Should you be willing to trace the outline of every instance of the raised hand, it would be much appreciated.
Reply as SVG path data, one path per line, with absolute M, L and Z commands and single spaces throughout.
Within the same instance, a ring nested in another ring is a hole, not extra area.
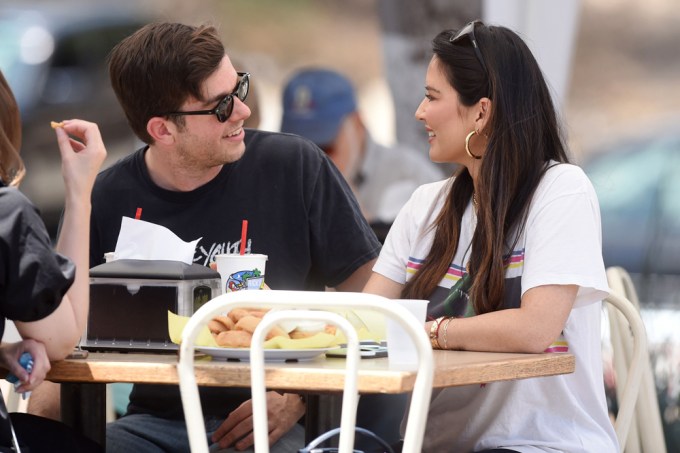
M 106 156 L 106 151 L 97 124 L 77 119 L 65 121 L 55 128 L 62 161 L 61 165 L 66 191 L 66 203 L 73 201 L 70 197 L 75 197 L 76 201 L 84 198 L 89 202 L 90 195 L 95 178 Z

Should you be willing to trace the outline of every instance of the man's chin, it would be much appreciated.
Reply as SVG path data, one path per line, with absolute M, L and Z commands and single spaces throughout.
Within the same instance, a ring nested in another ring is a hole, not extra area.
M 221 164 L 227 164 L 235 162 L 241 159 L 245 152 L 245 143 L 241 143 L 241 146 L 227 150 L 224 156 L 224 160 Z

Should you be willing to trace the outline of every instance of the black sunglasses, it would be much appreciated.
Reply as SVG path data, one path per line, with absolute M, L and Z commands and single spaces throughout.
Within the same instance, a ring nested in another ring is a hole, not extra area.
M 216 115 L 219 122 L 223 123 L 227 121 L 233 111 L 234 103 L 234 96 L 238 97 L 243 102 L 247 97 L 249 90 L 249 84 L 250 74 L 246 72 L 239 72 L 237 73 L 240 78 L 234 91 L 222 98 L 214 109 L 208 110 L 186 111 L 169 112 L 158 116 L 202 115 Z
M 484 72 L 488 74 L 488 71 L 486 66 L 477 41 L 475 35 L 474 29 L 477 24 L 483 25 L 481 21 L 475 20 L 467 24 L 462 28 L 453 36 L 448 40 L 453 44 L 457 43 L 462 39 L 466 37 L 469 39 L 473 47 L 476 56 L 482 67 Z

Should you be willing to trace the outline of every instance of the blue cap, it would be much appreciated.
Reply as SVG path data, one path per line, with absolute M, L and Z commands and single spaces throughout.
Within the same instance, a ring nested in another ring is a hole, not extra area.
M 355 95 L 353 87 L 349 80 L 343 76 L 333 71 L 320 69 L 310 69 L 299 72 L 290 79 L 284 90 L 283 99 L 283 114 L 281 131 L 296 134 L 308 138 L 320 146 L 329 144 L 335 139 L 342 121 L 346 115 L 357 110 Z

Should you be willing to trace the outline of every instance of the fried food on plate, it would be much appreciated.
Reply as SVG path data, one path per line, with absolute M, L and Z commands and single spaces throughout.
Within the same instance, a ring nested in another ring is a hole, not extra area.
M 261 322 L 263 317 L 269 310 L 265 309 L 254 309 L 234 308 L 226 315 L 220 315 L 216 316 L 208 322 L 208 327 L 218 345 L 223 347 L 236 348 L 249 348 L 252 338 L 252 334 L 257 326 Z M 322 332 L 335 335 L 336 327 L 319 321 L 307 321 L 301 320 L 273 326 L 266 335 L 266 341 L 276 337 L 299 339 L 308 338 Z
M 233 321 L 228 316 L 224 315 L 219 315 L 209 321 L 208 326 L 211 333 L 218 334 L 223 331 L 229 330 L 233 330 L 235 325 Z
M 230 330 L 219 333 L 215 338 L 216 343 L 221 347 L 234 348 L 248 348 L 250 345 L 253 336 L 249 332 L 236 330 Z

